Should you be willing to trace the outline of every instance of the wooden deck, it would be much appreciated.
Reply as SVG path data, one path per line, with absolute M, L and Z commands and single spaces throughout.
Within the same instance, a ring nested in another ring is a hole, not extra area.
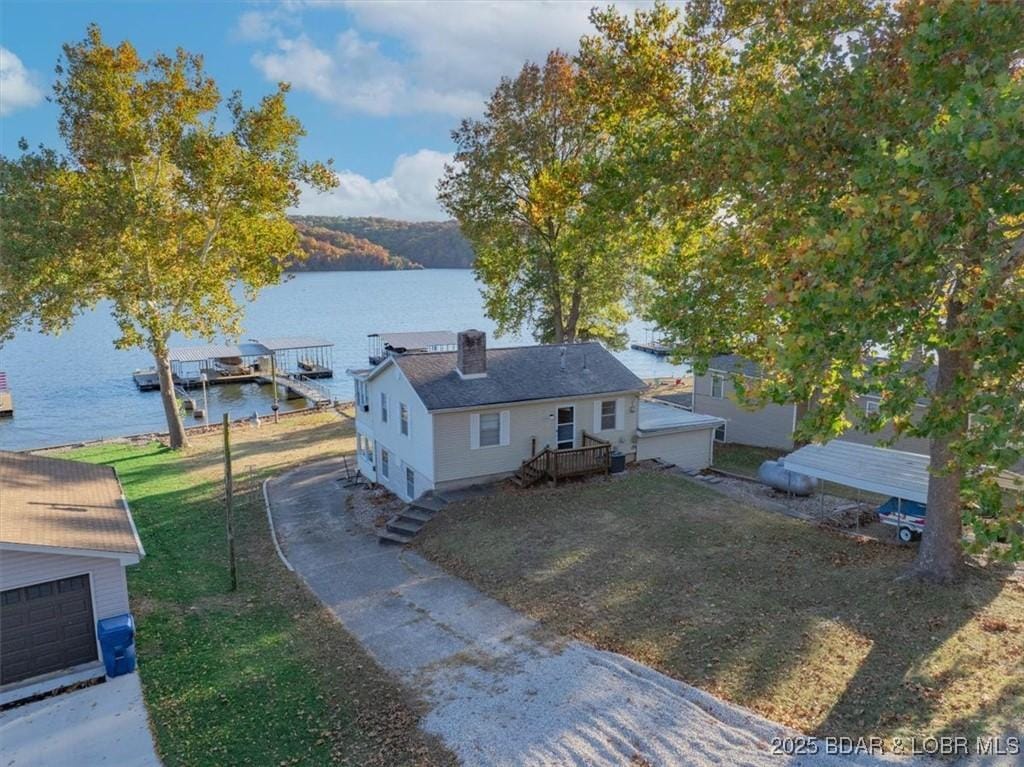
M 4 390 L 0 390 L 0 417 L 11 417 L 14 413 L 13 398 L 10 391 Z
M 546 479 L 553 481 L 556 486 L 560 479 L 599 473 L 609 473 L 611 466 L 611 443 L 584 432 L 582 447 L 557 450 L 546 448 L 537 455 L 523 462 L 515 479 L 522 487 L 528 487 Z

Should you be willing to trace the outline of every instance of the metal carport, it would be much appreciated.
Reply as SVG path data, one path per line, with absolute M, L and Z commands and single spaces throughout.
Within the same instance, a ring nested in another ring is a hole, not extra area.
M 929 456 L 837 440 L 833 440 L 827 443 L 807 445 L 784 457 L 781 462 L 787 470 L 815 478 L 874 493 L 926 503 L 929 479 Z
M 813 444 L 802 447 L 780 460 L 785 468 L 794 472 L 861 490 L 923 503 L 927 502 L 930 457 L 926 455 L 871 446 L 839 440 L 833 440 L 824 444 Z M 996 480 L 1003 489 L 1021 491 L 1024 476 L 1004 470 Z

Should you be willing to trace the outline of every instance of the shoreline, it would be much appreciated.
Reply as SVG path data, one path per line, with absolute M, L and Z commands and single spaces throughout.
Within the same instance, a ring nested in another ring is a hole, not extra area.
M 17 450 L 13 452 L 37 454 L 36 453 L 58 452 L 101 445 L 118 443 L 135 444 L 166 440 L 169 433 L 165 430 L 99 438 Z M 349 417 L 345 410 L 354 406 L 354 401 L 339 401 L 328 407 L 308 407 L 277 413 L 280 420 L 332 412 L 339 416 Z M 202 435 L 221 431 L 223 427 L 222 420 L 211 423 L 184 427 L 188 435 Z M 231 426 L 241 426 L 252 425 L 254 417 L 250 416 L 230 420 Z M 273 413 L 258 415 L 261 421 L 274 419 Z

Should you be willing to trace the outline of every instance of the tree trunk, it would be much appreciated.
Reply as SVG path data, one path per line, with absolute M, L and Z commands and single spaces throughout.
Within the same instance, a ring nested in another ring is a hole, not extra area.
M 967 417 L 965 413 L 953 430 L 933 437 L 930 446 L 930 467 L 932 472 L 929 483 L 926 521 L 917 557 L 912 574 L 926 581 L 944 584 L 952 583 L 961 575 L 963 564 L 961 505 L 961 485 L 964 472 L 958 467 L 953 469 L 954 457 L 950 448 L 952 442 L 961 438 L 967 428 Z M 956 376 L 966 368 L 963 354 L 940 348 L 938 355 L 938 373 L 933 397 L 939 401 L 947 400 L 954 385 Z
M 160 384 L 160 392 L 167 422 L 169 438 L 169 444 L 172 449 L 188 448 L 189 444 L 180 413 L 177 406 L 170 362 L 166 349 L 162 349 L 154 353 L 155 362 Z

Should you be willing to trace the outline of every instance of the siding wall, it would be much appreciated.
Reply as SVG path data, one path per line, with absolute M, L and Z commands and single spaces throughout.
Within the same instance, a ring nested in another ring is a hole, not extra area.
M 657 458 L 686 470 L 704 469 L 712 464 L 712 455 L 713 429 L 702 429 L 693 431 L 646 435 L 639 438 L 637 456 L 638 460 Z
M 124 567 L 115 559 L 57 554 L 47 554 L 1 549 L 0 554 L 0 590 L 4 590 L 86 573 L 91 574 L 91 588 L 97 620 L 130 612 Z
M 412 500 L 406 491 L 406 468 L 411 468 L 415 476 L 415 497 L 434 487 L 433 474 L 433 417 L 425 408 L 399 367 L 392 364 L 367 383 L 370 409 L 368 413 L 357 410 L 356 428 L 358 432 L 376 440 L 376 470 L 374 475 L 364 460 L 359 460 L 360 467 L 369 478 L 383 485 L 403 499 Z M 400 404 L 405 404 L 409 410 L 409 435 L 402 434 L 400 428 Z M 389 477 L 385 478 L 381 471 L 381 449 L 389 450 Z M 381 392 L 388 396 L 388 422 L 382 420 Z
M 509 411 L 509 445 L 471 449 L 471 412 L 437 413 L 434 417 L 435 439 L 434 478 L 437 483 L 451 483 L 461 480 L 498 476 L 516 471 L 524 460 L 531 456 L 531 442 L 536 439 L 536 452 L 555 445 L 555 415 L 558 407 L 571 404 L 576 406 L 575 421 L 576 446 L 580 446 L 584 430 L 610 442 L 614 448 L 628 455 L 635 453 L 639 397 L 635 394 L 618 394 L 597 397 L 482 408 L 472 413 L 481 413 Z M 595 432 L 595 408 L 600 408 L 600 403 L 608 399 L 618 399 L 623 429 Z
M 893 436 L 893 428 L 888 425 L 878 432 L 870 433 L 854 429 L 847 430 L 839 439 L 866 445 L 877 445 Z M 892 449 L 928 455 L 930 451 L 929 439 L 914 437 L 905 437 L 890 445 L 884 445 Z M 859 414 L 863 413 L 867 402 L 870 398 L 877 402 L 877 398 L 860 397 L 857 402 Z M 918 406 L 915 410 L 914 422 L 916 422 L 924 413 L 924 406 Z
M 793 406 L 770 405 L 755 411 L 749 411 L 739 407 L 735 402 L 733 386 L 727 378 L 724 384 L 725 399 L 711 398 L 711 372 L 702 376 L 695 376 L 694 395 L 694 412 L 722 417 L 728 420 L 726 442 L 791 450 L 795 446 L 792 436 L 794 421 Z M 892 426 L 887 426 L 879 432 L 869 433 L 855 429 L 846 430 L 839 439 L 866 445 L 879 445 L 893 436 Z M 906 437 L 889 446 L 893 449 L 922 454 L 929 454 L 929 440 L 921 438 Z M 859 397 L 856 405 L 858 413 L 863 413 L 867 400 L 878 398 Z M 797 420 L 803 415 L 806 406 L 799 405 L 796 412 Z M 925 409 L 918 405 L 916 417 L 920 417 Z
M 693 413 L 717 416 L 726 419 L 726 442 L 789 450 L 795 446 L 792 436 L 794 420 L 794 406 L 772 404 L 753 411 L 742 408 L 737 404 L 732 384 L 727 375 L 724 384 L 724 398 L 711 397 L 711 372 L 701 376 L 694 377 Z

